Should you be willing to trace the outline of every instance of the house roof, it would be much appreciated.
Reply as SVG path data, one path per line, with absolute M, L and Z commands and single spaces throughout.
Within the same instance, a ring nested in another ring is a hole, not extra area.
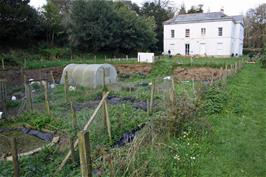
M 201 13 L 187 14 L 174 16 L 173 18 L 163 23 L 166 25 L 173 24 L 197 23 L 199 22 L 214 21 L 233 21 L 236 23 L 243 23 L 243 17 L 242 15 L 234 16 L 229 16 L 225 14 L 222 12 L 212 12 L 208 13 Z

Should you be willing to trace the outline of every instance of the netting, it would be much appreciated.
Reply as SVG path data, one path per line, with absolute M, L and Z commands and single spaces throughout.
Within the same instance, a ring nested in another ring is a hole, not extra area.
M 62 76 L 60 82 L 62 84 L 64 84 L 66 72 L 67 74 L 69 79 L 69 83 L 70 85 L 87 87 L 94 88 L 107 84 L 111 84 L 116 82 L 117 78 L 117 72 L 115 68 L 112 65 L 108 64 L 89 64 L 91 65 L 85 64 L 69 64 L 64 68 Z

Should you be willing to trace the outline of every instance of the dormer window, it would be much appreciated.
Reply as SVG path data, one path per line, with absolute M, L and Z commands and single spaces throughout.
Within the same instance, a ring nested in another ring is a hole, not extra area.
M 190 29 L 186 29 L 185 32 L 185 37 L 190 37 Z
M 223 36 L 223 29 L 224 28 L 220 27 L 218 29 L 218 36 Z

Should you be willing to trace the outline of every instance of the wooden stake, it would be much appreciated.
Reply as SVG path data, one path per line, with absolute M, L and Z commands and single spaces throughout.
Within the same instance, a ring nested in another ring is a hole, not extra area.
M 75 133 L 78 128 L 77 121 L 76 111 L 73 105 L 72 101 L 70 102 L 71 106 L 72 118 L 72 127 L 74 131 Z
M 1 59 L 2 63 L 2 69 L 5 70 L 4 58 Z
M 71 157 L 72 163 L 75 163 L 76 161 L 75 153 L 74 146 L 73 138 L 71 136 L 69 139 L 69 144 L 71 153 Z
M 53 84 L 55 84 L 55 81 L 52 69 L 50 72 L 51 79 Z
M 6 84 L 6 80 L 4 79 L 2 80 L 0 80 L 0 100 L 2 104 L 3 108 L 3 113 L 4 113 L 3 117 L 7 117 L 7 103 L 6 105 L 7 101 L 7 93 Z
M 96 54 L 94 57 L 95 62 L 96 64 Z
M 101 101 L 100 102 L 92 115 L 89 120 L 86 124 L 83 129 L 83 131 L 87 131 L 90 125 L 91 125 L 95 118 L 98 111 L 99 111 L 103 104 L 105 99 L 106 99 L 109 93 L 108 91 L 103 97 Z M 71 155 L 71 151 L 68 151 L 68 152 L 61 164 L 60 163 L 59 170 L 61 170 L 66 163 L 68 159 L 69 159 Z M 78 139 L 77 139 L 74 144 L 74 148 L 76 148 L 78 144 Z
M 155 79 L 152 80 L 151 91 L 150 104 L 149 113 L 152 114 L 153 112 L 153 103 L 154 99 L 155 85 Z
M 103 105 L 103 109 L 104 115 L 103 113 L 104 117 L 103 116 L 104 120 L 104 125 L 106 129 L 107 127 L 107 131 L 109 138 L 110 145 L 112 142 L 111 127 L 110 119 L 109 118 L 109 114 L 107 104 L 107 102 L 105 98 Z M 107 93 L 103 92 L 103 96 Z
M 19 177 L 19 167 L 18 154 L 17 147 L 16 138 L 12 137 L 11 139 L 10 137 L 10 141 L 11 149 L 12 157 L 14 172 L 14 177 Z
M 68 90 L 69 86 L 68 81 L 68 73 L 66 70 L 64 77 L 64 91 L 65 101 L 67 104 L 68 100 Z
M 48 82 L 47 81 L 43 81 L 44 87 L 45 102 L 45 108 L 48 115 L 51 115 L 50 110 L 48 96 Z
M 89 132 L 84 131 L 80 131 L 78 135 L 79 142 L 79 146 L 80 164 L 82 177 L 92 177 L 92 167 L 90 145 L 89 136 Z
M 149 99 L 147 99 L 147 114 L 150 115 L 150 111 L 149 110 L 150 106 L 149 103 Z

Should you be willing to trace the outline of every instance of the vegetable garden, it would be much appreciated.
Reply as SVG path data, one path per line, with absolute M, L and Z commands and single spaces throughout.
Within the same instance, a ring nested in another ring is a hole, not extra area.
M 155 157 L 158 152 L 158 157 L 163 158 L 160 149 L 165 148 L 171 153 L 175 153 L 167 143 L 174 137 L 190 136 L 189 133 L 199 133 L 197 129 L 205 129 L 207 125 L 199 118 L 207 112 L 211 114 L 221 111 L 225 97 L 215 97 L 222 93 L 223 86 L 226 84 L 227 78 L 236 73 L 242 68 L 244 63 L 244 59 L 216 59 L 208 58 L 204 59 L 176 58 L 171 59 L 161 58 L 149 67 L 144 65 L 145 73 L 133 67 L 139 68 L 139 64 L 136 65 L 134 61 L 126 62 L 121 67 L 121 61 L 109 61 L 117 68 L 120 77 L 118 83 L 94 89 L 68 85 L 68 81 L 63 85 L 58 85 L 59 78 L 53 75 L 53 72 L 41 73 L 33 80 L 24 72 L 23 84 L 7 91 L 6 103 L 7 111 L 7 116 L 5 120 L 1 120 L 0 131 L 0 147 L 6 150 L 0 150 L 0 176 L 11 176 L 14 171 L 21 176 L 78 176 L 82 175 L 107 176 L 156 176 L 173 176 L 177 175 L 173 170 L 167 171 L 167 169 L 175 167 L 162 162 L 165 169 L 164 171 L 157 171 L 152 161 L 148 156 L 151 149 Z M 16 147 L 12 147 L 18 152 L 8 151 L 12 141 L 16 143 Z M 53 136 L 49 140 L 35 139 L 39 136 Z M 15 94 L 20 95 L 17 100 L 10 101 L 9 97 Z M 11 155 L 14 163 L 17 155 L 22 153 L 26 156 L 18 155 L 17 164 L 9 162 Z M 176 168 L 181 168 L 189 162 L 183 161 Z M 21 145 L 21 141 L 28 141 L 28 145 Z M 12 88 L 6 81 L 7 88 Z M 33 151 L 27 155 L 26 151 Z M 102 59 L 99 63 L 106 61 Z

